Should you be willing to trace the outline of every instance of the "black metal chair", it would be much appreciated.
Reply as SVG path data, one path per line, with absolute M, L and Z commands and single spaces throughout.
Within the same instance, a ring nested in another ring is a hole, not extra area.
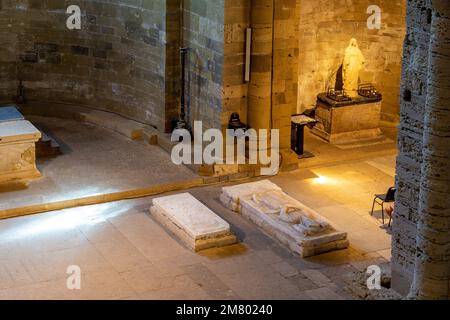
M 394 187 L 389 188 L 389 189 L 386 194 L 376 194 L 373 203 L 371 214 L 371 216 L 373 216 L 375 205 L 376 204 L 380 205 L 382 209 L 382 220 L 384 225 L 385 223 L 385 219 L 384 204 L 386 203 L 395 202 L 396 188 Z

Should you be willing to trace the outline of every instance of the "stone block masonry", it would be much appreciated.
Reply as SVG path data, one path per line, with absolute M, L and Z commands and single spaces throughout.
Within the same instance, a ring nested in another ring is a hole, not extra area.
M 450 199 L 449 194 L 450 178 L 449 105 L 448 107 L 450 81 L 449 74 L 450 59 L 448 55 L 450 39 L 450 7 L 447 0 L 410 0 L 407 6 L 407 34 L 405 42 L 401 95 L 401 123 L 399 131 L 399 154 L 397 162 L 397 187 L 398 191 L 393 229 L 393 243 L 392 264 L 393 288 L 403 294 L 409 294 L 411 298 L 430 299 L 449 299 L 450 263 L 449 249 L 450 237 Z
M 419 1 L 412 1 L 408 2 L 407 32 L 404 50 L 404 64 L 402 73 L 401 104 L 401 124 L 399 130 L 399 154 L 397 162 L 397 189 L 396 218 L 394 222 L 392 267 L 393 271 L 393 286 L 404 295 L 408 293 L 414 270 L 414 259 L 416 251 L 416 224 L 418 220 L 418 213 L 420 186 L 420 169 L 422 160 L 423 118 L 423 108 L 426 98 L 426 83 L 427 79 L 426 62 L 428 58 L 428 52 L 429 34 L 431 25 L 427 21 L 427 8 Z
M 192 126 L 194 121 L 202 120 L 205 129 L 212 128 L 221 128 L 222 124 L 223 94 L 224 54 L 224 0 L 184 0 L 183 21 L 183 45 L 189 48 L 187 70 L 187 81 L 189 101 L 188 103 L 189 113 L 189 121 Z
M 82 12 L 82 30 L 68 30 L 65 23 L 69 16 L 66 12 L 68 4 L 64 1 L 50 0 L 31 0 L 9 1 L 3 0 L 0 7 L 0 38 L 3 49 L 0 54 L 0 100 L 10 100 L 15 94 L 19 78 L 24 81 L 29 100 L 64 102 L 93 107 L 110 111 L 156 126 L 162 131 L 167 130 L 169 121 L 177 117 L 177 89 L 174 83 L 178 76 L 176 69 L 178 61 L 178 44 L 166 37 L 167 26 L 173 27 L 172 20 L 179 21 L 170 14 L 173 7 L 173 1 L 157 0 L 145 0 L 112 1 L 86 0 L 76 1 Z M 167 59 L 166 49 L 169 53 Z
M 241 1 L 226 1 L 225 12 L 225 38 L 224 97 L 223 126 L 233 112 L 239 112 L 244 120 L 253 128 L 258 129 L 274 128 L 280 130 L 280 149 L 288 149 L 290 141 L 290 116 L 295 113 L 297 102 L 297 73 L 298 41 L 296 11 L 296 1 L 282 1 L 278 0 L 266 1 Z M 248 26 L 252 28 L 251 74 L 249 83 L 244 82 L 245 40 L 245 30 Z
M 68 103 L 111 111 L 156 127 L 161 131 L 170 132 L 172 121 L 178 117 L 180 85 L 180 46 L 189 47 L 186 78 L 188 122 L 202 121 L 205 128 L 226 128 L 231 113 L 239 112 L 242 120 L 255 128 L 281 128 L 281 148 L 288 148 L 290 137 L 290 117 L 296 106 L 296 81 L 298 46 L 296 28 L 295 1 L 275 1 L 275 6 L 260 5 L 264 2 L 245 0 L 157 0 L 117 1 L 83 0 L 77 3 L 82 11 L 82 30 L 67 30 L 66 25 L 67 13 L 65 4 L 55 0 L 23 1 L 19 3 L 3 0 L 0 12 L 0 38 L 8 49 L 0 52 L 0 100 L 8 101 L 15 94 L 19 78 L 23 80 L 30 101 Z M 252 65 L 252 80 L 250 84 L 244 81 L 245 29 L 250 26 L 254 29 Z
M 246 29 L 250 27 L 250 20 L 251 0 L 226 0 L 225 5 L 224 32 L 224 59 L 223 82 L 223 104 L 221 122 L 222 127 L 226 127 L 231 116 L 235 112 L 239 113 L 241 120 L 245 123 L 249 123 L 248 112 L 248 96 L 249 88 L 244 78 L 245 70 Z

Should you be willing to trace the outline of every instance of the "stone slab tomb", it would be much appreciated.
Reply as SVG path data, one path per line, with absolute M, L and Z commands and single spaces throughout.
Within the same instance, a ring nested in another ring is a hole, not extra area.
M 228 208 L 240 214 L 257 225 L 266 233 L 288 247 L 294 252 L 304 258 L 335 250 L 344 249 L 348 247 L 347 233 L 338 231 L 334 228 L 330 222 L 313 210 L 304 205 L 283 192 L 281 188 L 267 180 L 228 187 L 224 187 L 221 196 L 222 203 Z
M 181 194 L 154 199 L 150 211 L 153 217 L 162 225 L 175 235 L 186 245 L 192 250 L 196 252 L 210 248 L 227 246 L 237 243 L 238 239 L 230 230 L 230 225 L 195 198 L 188 193 Z
M 35 151 L 35 144 L 41 137 L 41 132 L 28 121 L 24 120 L 16 120 L 10 121 L 0 122 L 0 183 L 8 182 L 16 180 L 27 180 L 40 177 L 40 174 L 35 163 L 36 158 Z

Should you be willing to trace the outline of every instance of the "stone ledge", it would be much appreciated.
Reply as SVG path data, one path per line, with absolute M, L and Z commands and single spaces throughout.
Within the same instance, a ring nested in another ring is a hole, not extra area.
M 138 122 L 124 118 L 118 115 L 106 112 L 94 110 L 90 111 L 85 113 L 84 112 L 80 114 L 84 122 L 90 123 L 95 125 L 101 127 L 114 131 L 127 137 L 133 140 L 143 140 L 143 132 L 147 125 L 142 124 Z

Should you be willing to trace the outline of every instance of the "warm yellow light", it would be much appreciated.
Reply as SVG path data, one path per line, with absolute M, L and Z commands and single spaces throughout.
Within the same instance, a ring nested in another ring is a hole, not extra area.
M 330 179 L 324 176 L 320 176 L 317 178 L 313 179 L 313 183 L 316 184 L 321 185 L 328 184 L 330 181 Z
M 345 182 L 341 180 L 336 178 L 322 175 L 318 175 L 318 177 L 310 180 L 310 183 L 314 185 L 329 186 L 342 186 L 344 183 Z

